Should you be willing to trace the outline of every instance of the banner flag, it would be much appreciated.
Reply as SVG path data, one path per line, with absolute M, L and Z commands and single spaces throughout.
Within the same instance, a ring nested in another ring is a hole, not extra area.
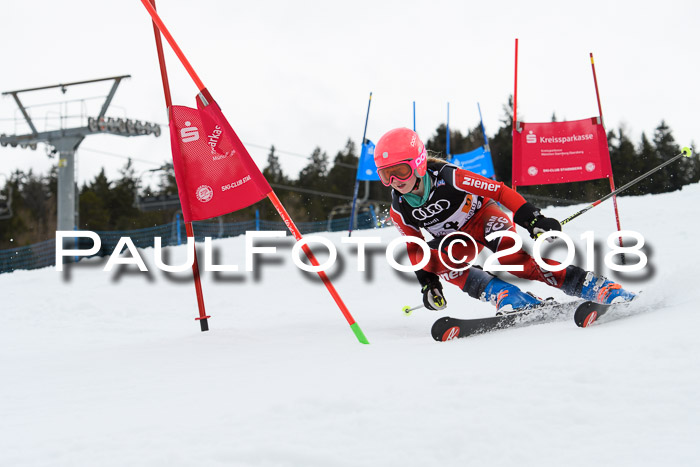
M 484 146 L 468 152 L 459 154 L 454 154 L 449 162 L 463 169 L 470 171 L 488 178 L 492 178 L 495 174 L 490 151 Z
M 517 122 L 518 128 L 513 133 L 513 186 L 521 186 L 576 182 L 611 177 L 612 170 L 605 129 L 596 117 L 575 121 L 539 123 Z
M 193 238 L 192 221 L 211 218 L 244 208 L 266 197 L 270 200 L 297 242 L 303 239 L 301 233 L 226 119 L 220 109 L 156 12 L 154 0 L 141 0 L 153 20 L 166 104 L 169 111 L 171 142 L 176 179 L 188 236 Z M 172 105 L 160 37 L 162 33 L 199 89 L 196 109 Z M 308 245 L 303 244 L 302 249 L 314 267 L 360 343 L 369 344 L 368 340 L 354 319 Z M 208 317 L 205 312 L 196 252 L 192 267 L 200 316 L 196 319 L 200 321 L 202 331 L 208 330 Z
M 170 107 L 170 129 L 174 168 L 185 222 L 189 222 L 207 219 L 245 208 L 266 197 L 272 190 L 268 183 L 215 102 L 203 107 L 197 98 L 198 109 L 174 105 Z
M 366 143 L 362 145 L 361 153 L 356 176 L 357 180 L 380 181 L 374 160 L 374 152 L 375 144 L 369 140 L 366 140 Z

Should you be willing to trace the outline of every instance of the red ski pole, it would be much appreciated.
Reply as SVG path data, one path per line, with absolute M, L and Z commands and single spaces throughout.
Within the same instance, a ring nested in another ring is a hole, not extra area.
M 660 170 L 670 164 L 683 157 L 691 158 L 692 154 L 692 150 L 688 147 L 683 147 L 681 152 L 670 159 L 617 189 L 570 216 L 560 222 L 561 226 L 578 217 L 593 208 L 597 206 L 606 200 L 616 195 L 642 180 L 652 174 Z M 540 235 L 539 233 L 536 238 Z

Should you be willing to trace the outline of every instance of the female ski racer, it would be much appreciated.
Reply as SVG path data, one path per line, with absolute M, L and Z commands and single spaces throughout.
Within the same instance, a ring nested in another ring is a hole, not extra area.
M 542 300 L 529 293 L 524 293 L 516 286 L 500 279 L 476 266 L 465 269 L 467 262 L 471 263 L 485 246 L 493 252 L 501 252 L 515 246 L 515 240 L 505 236 L 488 241 L 484 238 L 494 232 L 506 230 L 516 233 L 515 225 L 496 202 L 500 203 L 513 212 L 513 221 L 527 230 L 533 238 L 546 231 L 562 229 L 558 220 L 546 217 L 514 190 L 504 184 L 459 168 L 442 160 L 428 157 L 426 149 L 416 133 L 408 128 L 397 128 L 384 134 L 375 147 L 374 159 L 382 183 L 392 188 L 391 219 L 402 235 L 424 238 L 420 229 L 424 227 L 434 238 L 427 243 L 430 247 L 430 258 L 426 266 L 416 272 L 423 296 L 424 305 L 429 309 L 440 310 L 447 307 L 440 278 L 457 286 L 472 297 L 495 304 L 499 314 L 540 306 Z M 573 265 L 559 271 L 548 271 L 540 267 L 530 255 L 520 248 L 498 258 L 501 265 L 522 265 L 522 271 L 509 271 L 519 278 L 537 280 L 558 288 L 569 295 L 605 304 L 632 300 L 636 295 L 621 288 L 619 284 Z M 423 253 L 419 245 L 412 242 L 407 244 L 410 261 L 415 265 L 422 259 Z M 542 258 L 548 265 L 559 265 L 558 261 Z M 471 236 L 476 242 L 472 242 L 465 234 Z

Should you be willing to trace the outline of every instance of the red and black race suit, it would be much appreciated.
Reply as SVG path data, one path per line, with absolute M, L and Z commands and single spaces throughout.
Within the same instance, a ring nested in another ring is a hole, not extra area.
M 524 198 L 504 184 L 459 168 L 451 164 L 430 161 L 428 165 L 428 171 L 432 184 L 429 196 L 425 204 L 414 209 L 398 192 L 392 191 L 392 205 L 390 214 L 393 222 L 402 234 L 423 237 L 420 231 L 421 227 L 425 229 L 434 237 L 442 237 L 456 231 L 463 231 L 467 223 L 488 203 L 492 200 L 500 202 L 507 208 L 514 212 L 525 203 Z
M 514 213 L 527 202 L 514 190 L 504 184 L 444 162 L 429 161 L 427 172 L 431 179 L 431 188 L 427 201 L 420 207 L 412 207 L 399 192 L 392 191 L 391 219 L 402 235 L 418 237 L 425 240 L 420 229 L 424 227 L 436 240 L 454 232 L 463 232 L 469 234 L 477 244 L 467 242 L 453 251 L 453 257 L 473 261 L 484 246 L 495 252 L 514 246 L 514 239 L 503 237 L 487 242 L 485 237 L 494 232 L 505 230 L 516 232 L 516 228 L 511 219 L 494 201 L 498 202 Z M 556 287 L 561 287 L 565 271 L 549 272 L 539 267 L 530 255 L 520 249 L 515 252 L 499 257 L 500 264 L 523 265 L 523 271 L 512 272 L 518 277 L 545 282 Z M 434 240 L 429 243 L 432 249 L 430 262 L 423 269 L 459 286 L 464 284 L 468 271 L 455 271 L 464 267 L 465 263 L 452 263 L 445 251 L 438 251 Z M 422 258 L 421 248 L 414 243 L 407 243 L 411 264 L 417 264 Z M 542 259 L 550 264 L 559 264 L 554 260 Z

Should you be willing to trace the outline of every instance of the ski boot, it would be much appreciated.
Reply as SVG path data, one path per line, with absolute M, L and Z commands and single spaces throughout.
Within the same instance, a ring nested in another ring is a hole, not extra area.
M 541 306 L 544 302 L 530 293 L 523 292 L 516 286 L 494 277 L 486 286 L 483 293 L 483 301 L 489 301 L 497 307 L 497 316 L 509 313 L 517 312 L 536 307 Z
M 578 296 L 583 299 L 603 304 L 609 304 L 620 303 L 630 301 L 636 298 L 636 294 L 627 291 L 622 288 L 620 284 L 611 281 L 592 272 L 587 272 L 584 279 Z

